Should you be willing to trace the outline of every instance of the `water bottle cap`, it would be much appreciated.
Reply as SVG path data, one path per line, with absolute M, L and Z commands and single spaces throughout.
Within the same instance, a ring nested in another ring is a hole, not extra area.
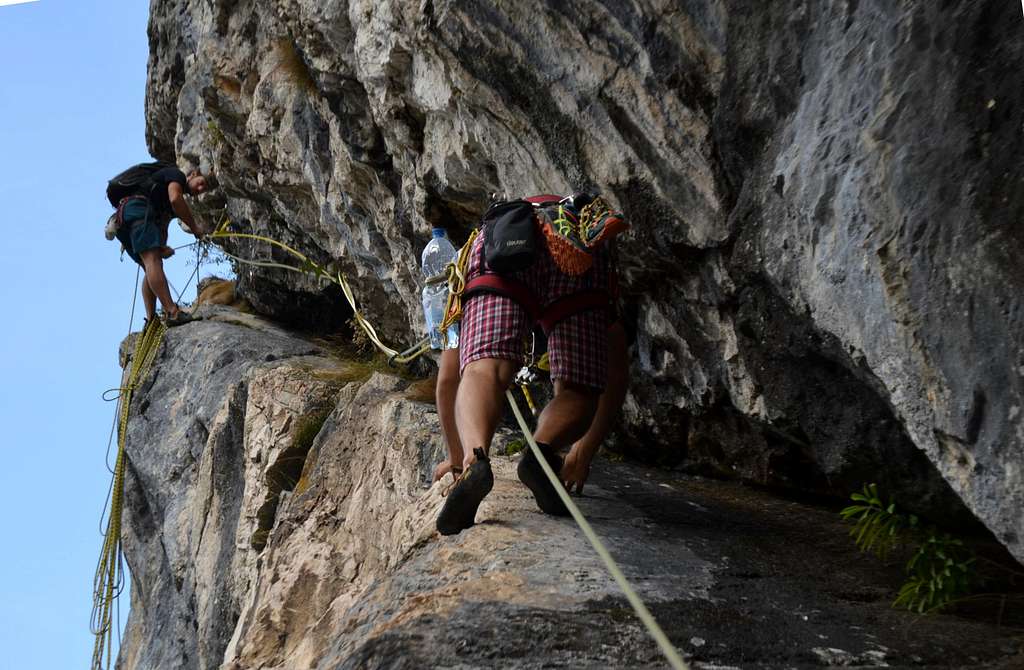
M 440 228 L 436 227 L 432 229 L 432 238 L 442 238 L 447 236 L 447 232 L 445 228 Z

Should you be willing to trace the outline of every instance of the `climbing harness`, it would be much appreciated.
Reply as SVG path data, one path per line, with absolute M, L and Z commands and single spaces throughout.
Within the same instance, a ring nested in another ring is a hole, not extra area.
M 113 630 L 112 617 L 114 604 L 123 587 L 124 573 L 121 540 L 121 517 L 123 505 L 124 478 L 126 465 L 125 458 L 125 447 L 130 407 L 133 393 L 152 365 L 162 342 L 166 327 L 159 319 L 151 319 L 137 338 L 131 360 L 131 366 L 124 385 L 119 390 L 117 413 L 117 455 L 113 471 L 109 511 L 103 544 L 94 579 L 91 630 L 95 637 L 92 665 L 93 670 L 101 670 L 104 666 L 110 668 Z
M 517 280 L 495 274 L 485 273 L 471 279 L 463 290 L 465 299 L 476 293 L 493 293 L 509 298 L 521 306 L 527 313 L 532 321 L 539 323 L 545 332 L 549 332 L 561 321 L 575 314 L 593 309 L 607 309 L 610 304 L 609 292 L 604 289 L 585 289 L 560 298 L 546 306 L 541 306 L 540 302 L 529 288 Z
M 593 548 L 626 597 L 634 612 L 657 643 L 669 664 L 675 670 L 689 670 L 687 665 L 631 585 L 597 534 L 567 492 L 538 446 L 511 392 L 506 390 L 506 396 L 525 439 L 548 479 Z

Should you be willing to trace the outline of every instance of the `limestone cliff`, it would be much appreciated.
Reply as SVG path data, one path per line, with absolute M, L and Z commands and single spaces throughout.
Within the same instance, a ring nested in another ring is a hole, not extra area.
M 147 137 L 154 155 L 215 169 L 225 187 L 209 212 L 225 211 L 239 228 L 269 234 L 351 274 L 364 308 L 392 341 L 411 343 L 422 324 L 417 297 L 417 256 L 432 224 L 447 225 L 458 242 L 473 224 L 491 194 L 600 188 L 635 224 L 621 251 L 633 382 L 626 408 L 622 452 L 746 479 L 842 495 L 866 481 L 876 481 L 907 505 L 925 511 L 952 510 L 949 486 L 1016 556 L 1024 559 L 1024 350 L 1022 346 L 1022 151 L 1024 29 L 1018 6 L 1006 1 L 923 3 L 858 0 L 763 2 L 744 0 L 473 0 L 151 0 Z M 272 270 L 244 270 L 239 291 L 262 313 L 321 330 L 339 329 L 347 316 L 338 296 L 309 281 Z M 237 252 L 265 256 L 259 245 L 231 245 Z

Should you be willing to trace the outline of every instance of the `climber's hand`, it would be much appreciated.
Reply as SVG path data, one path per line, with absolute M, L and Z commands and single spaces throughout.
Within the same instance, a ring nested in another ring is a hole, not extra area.
M 575 445 L 565 458 L 560 474 L 560 478 L 569 493 L 573 492 L 574 485 L 578 494 L 582 494 L 584 485 L 590 473 L 590 465 L 592 457 L 586 454 L 580 453 L 583 451 Z

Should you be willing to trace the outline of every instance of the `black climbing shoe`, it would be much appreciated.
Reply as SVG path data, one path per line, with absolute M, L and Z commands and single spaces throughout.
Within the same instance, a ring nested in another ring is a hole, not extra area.
M 200 319 L 195 316 L 181 309 L 172 315 L 164 315 L 164 323 L 167 327 L 171 327 L 183 325 Z
M 477 459 L 461 476 L 449 493 L 436 522 L 437 529 L 443 536 L 456 534 L 474 525 L 475 516 L 480 503 L 493 488 L 494 478 L 489 460 L 483 449 L 475 448 L 474 453 Z
M 558 516 L 569 516 L 569 511 L 545 474 L 532 449 L 528 446 L 516 470 L 520 481 L 530 489 L 539 508 L 547 514 Z M 560 473 L 562 465 L 562 458 L 547 444 L 537 442 L 538 446 L 556 475 Z

